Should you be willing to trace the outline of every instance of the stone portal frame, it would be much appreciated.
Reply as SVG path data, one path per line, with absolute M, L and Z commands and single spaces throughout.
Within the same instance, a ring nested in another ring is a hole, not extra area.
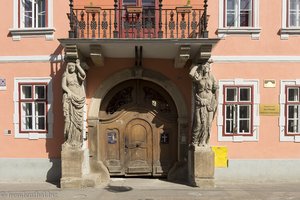
M 166 90 L 170 95 L 175 103 L 177 109 L 178 119 L 178 161 L 182 161 L 187 155 L 188 138 L 186 137 L 188 132 L 188 112 L 186 104 L 182 95 L 179 91 L 176 85 L 170 80 L 161 74 L 147 69 L 143 69 L 142 74 L 136 75 L 135 71 L 131 69 L 126 69 L 111 76 L 103 82 L 102 82 L 98 88 L 95 92 L 88 109 L 88 116 L 87 116 L 89 131 L 88 129 L 89 139 L 90 164 L 92 172 L 100 172 L 99 170 L 103 167 L 98 152 L 98 147 L 99 135 L 97 131 L 98 117 L 99 112 L 102 101 L 108 92 L 114 87 L 120 83 L 129 80 L 136 79 L 140 79 L 150 81 L 157 84 Z

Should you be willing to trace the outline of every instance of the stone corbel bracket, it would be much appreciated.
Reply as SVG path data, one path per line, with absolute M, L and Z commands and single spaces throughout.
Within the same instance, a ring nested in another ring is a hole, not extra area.
M 77 46 L 74 44 L 67 44 L 65 47 L 65 61 L 68 62 L 75 62 L 76 60 L 77 58 L 78 60 L 78 53 Z
M 101 45 L 90 45 L 90 57 L 95 66 L 102 67 L 104 66 L 104 57 L 102 52 Z
M 175 58 L 174 67 L 177 68 L 183 68 L 186 64 L 186 63 L 190 58 L 191 47 L 188 45 L 181 45 L 178 50 L 177 54 Z
M 207 60 L 211 57 L 212 45 L 202 45 L 200 48 L 200 50 L 195 59 L 195 62 L 198 63 L 203 63 L 207 62 Z

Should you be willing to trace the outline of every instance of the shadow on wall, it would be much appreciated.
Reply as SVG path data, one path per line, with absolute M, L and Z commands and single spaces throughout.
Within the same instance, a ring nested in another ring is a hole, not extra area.
M 47 173 L 46 180 L 47 182 L 55 184 L 59 187 L 59 183 L 61 176 L 61 161 L 60 156 L 61 150 L 61 146 L 64 141 L 63 131 L 64 121 L 62 107 L 62 94 L 61 83 L 62 75 L 65 70 L 65 65 L 62 59 L 63 58 L 62 51 L 63 53 L 63 48 L 60 44 L 56 49 L 51 55 L 50 64 L 50 73 L 52 89 L 52 102 L 50 102 L 50 111 L 53 115 L 52 119 L 52 123 L 51 127 L 48 127 L 48 130 L 52 128 L 52 137 L 46 139 L 46 151 L 48 154 L 49 161 L 50 163 L 50 167 Z

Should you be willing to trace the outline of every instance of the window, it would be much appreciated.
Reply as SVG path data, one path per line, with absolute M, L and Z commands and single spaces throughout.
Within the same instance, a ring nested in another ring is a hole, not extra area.
M 42 84 L 20 83 L 19 86 L 19 95 L 20 93 L 19 100 L 20 114 L 19 118 L 20 124 L 20 128 L 19 133 L 26 132 L 46 132 L 46 122 L 47 124 L 46 112 L 47 98 L 46 94 L 47 86 L 44 84 Z
M 120 7 L 124 9 L 122 21 L 124 32 L 128 31 L 129 36 L 123 33 L 125 37 L 137 37 L 138 35 L 137 30 L 140 29 L 141 33 L 139 33 L 141 38 L 141 34 L 149 35 L 149 37 L 154 37 L 155 31 L 154 31 L 156 24 L 157 23 L 155 19 L 157 2 L 154 0 L 122 0 L 124 1 L 120 1 Z M 142 7 L 142 11 L 140 14 L 127 12 L 127 9 L 131 7 Z
M 229 34 L 251 34 L 253 39 L 258 39 L 260 31 L 258 27 L 258 0 L 219 0 L 219 26 L 218 33 L 219 37 L 224 37 Z
M 225 19 L 226 23 L 225 28 L 226 26 L 229 27 L 233 26 L 236 27 L 252 27 L 252 12 L 253 14 L 252 7 L 252 0 L 227 0 L 226 3 L 226 15 Z
M 244 80 L 236 80 L 228 81 L 230 80 L 220 81 L 220 85 L 218 123 L 218 137 L 220 141 L 254 141 L 258 140 L 258 103 L 259 99 L 258 90 L 258 81 Z
M 288 39 L 290 35 L 300 35 L 300 0 L 282 0 L 282 28 L 280 32 L 281 32 L 281 39 Z
M 251 125 L 252 111 L 252 104 L 251 94 L 252 88 L 243 86 L 244 87 L 228 87 L 224 86 L 225 93 L 225 97 L 224 110 L 225 111 L 224 116 L 225 123 L 224 135 L 252 135 Z
M 21 17 L 19 18 L 21 19 L 20 26 L 22 28 L 37 28 L 46 27 L 46 6 L 47 0 L 21 0 L 20 13 Z
M 289 7 L 288 9 L 289 13 L 289 18 L 288 16 L 289 20 L 288 21 L 289 27 L 299 27 L 300 29 L 300 0 L 289 0 L 289 5 L 288 3 Z
M 46 36 L 46 40 L 53 40 L 53 34 L 54 30 L 52 26 L 53 26 L 53 0 L 14 0 L 14 22 L 13 26 L 10 30 L 13 40 L 19 40 L 23 37 L 42 36 Z
M 50 107 L 52 100 L 51 88 L 50 79 L 21 79 L 17 78 L 15 81 L 15 89 L 16 93 L 15 98 L 15 112 L 14 116 L 15 132 L 15 136 L 18 138 L 23 138 L 36 139 L 41 138 L 52 137 L 52 113 Z
M 300 142 L 300 80 L 297 80 L 293 81 L 282 81 L 281 84 L 281 94 L 280 98 L 281 102 L 280 101 L 281 106 L 280 115 L 280 137 L 281 141 L 293 141 Z

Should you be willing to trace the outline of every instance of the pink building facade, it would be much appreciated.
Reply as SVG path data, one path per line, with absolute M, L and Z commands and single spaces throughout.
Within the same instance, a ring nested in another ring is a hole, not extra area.
M 152 165 L 150 170 L 143 171 L 144 175 L 159 176 L 167 176 L 174 164 L 187 162 L 194 108 L 192 81 L 189 75 L 190 67 L 211 58 L 214 62 L 211 71 L 217 80 L 219 86 L 218 97 L 218 109 L 212 125 L 211 146 L 226 148 L 228 155 L 228 164 L 215 170 L 215 180 L 300 180 L 300 171 L 297 167 L 300 162 L 300 59 L 300 0 L 277 0 L 271 3 L 266 0 L 238 0 L 192 1 L 146 0 L 93 1 L 76 0 L 72 1 L 46 0 L 14 0 L 0 6 L 1 12 L 5 18 L 0 28 L 0 100 L 0 181 L 55 181 L 61 178 L 61 152 L 64 139 L 64 123 L 61 81 L 68 61 L 78 57 L 87 75 L 85 82 L 86 102 L 84 114 L 83 147 L 88 150 L 85 170 L 93 172 L 98 162 L 112 175 L 136 175 L 141 173 L 130 172 L 129 167 L 124 164 L 128 158 L 123 147 L 129 139 L 140 136 L 127 135 L 128 127 L 135 127 L 134 122 L 145 128 L 145 134 L 151 133 L 151 145 L 147 143 L 144 158 L 150 159 Z M 74 14 L 70 15 L 70 9 Z

